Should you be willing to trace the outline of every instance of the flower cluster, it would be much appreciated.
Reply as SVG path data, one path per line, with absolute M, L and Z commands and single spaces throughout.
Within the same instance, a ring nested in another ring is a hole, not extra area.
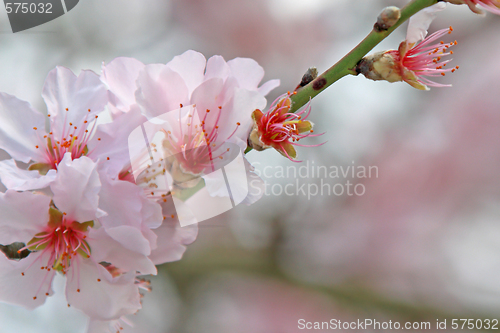
M 5 93 L 0 93 L 0 145 L 13 159 L 0 161 L 0 179 L 7 190 L 0 194 L 0 251 L 0 301 L 22 305 L 31 309 L 40 305 L 53 293 L 51 283 L 57 273 L 66 277 L 66 297 L 68 305 L 82 310 L 99 326 L 114 327 L 141 308 L 141 290 L 149 290 L 148 284 L 140 275 L 156 274 L 156 265 L 180 259 L 187 245 L 196 239 L 197 226 L 180 227 L 174 204 L 173 187 L 160 188 L 158 177 L 169 177 L 173 185 L 184 184 L 195 177 L 202 178 L 209 196 L 221 196 L 221 190 L 213 180 L 210 173 L 220 167 L 220 162 L 235 154 L 229 149 L 244 150 L 252 125 L 251 112 L 266 105 L 265 95 L 280 83 L 276 79 L 258 87 L 265 72 L 254 60 L 240 58 L 227 62 L 218 55 L 207 60 L 200 53 L 188 51 L 164 65 L 145 65 L 132 58 L 118 58 L 103 67 L 101 77 L 90 71 L 82 71 L 78 77 L 68 69 L 59 67 L 50 72 L 44 85 L 42 95 L 48 110 L 47 117 L 35 110 L 27 103 Z M 241 201 L 249 205 L 260 197 L 246 192 Z M 133 135 L 146 127 L 151 129 L 139 143 Z M 159 151 L 164 158 L 153 164 L 151 152 Z M 245 161 L 244 173 L 255 179 L 251 166 Z M 243 180 L 230 189 L 235 193 L 248 184 Z M 104 115 L 112 120 L 101 122 Z M 25 163 L 28 167 L 18 167 L 19 162 Z M 155 145 L 158 134 L 162 135 Z

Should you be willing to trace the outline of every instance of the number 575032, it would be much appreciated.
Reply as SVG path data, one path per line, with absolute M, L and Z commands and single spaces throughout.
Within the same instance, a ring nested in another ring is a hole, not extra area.
M 30 13 L 32 14 L 37 13 L 41 14 L 45 13 L 48 14 L 52 14 L 52 3 L 45 3 L 42 2 L 38 3 L 5 3 L 5 7 L 8 14 L 13 13 L 21 13 L 25 14 Z

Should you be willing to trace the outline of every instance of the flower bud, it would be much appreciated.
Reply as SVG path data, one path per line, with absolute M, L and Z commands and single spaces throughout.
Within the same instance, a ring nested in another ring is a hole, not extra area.
M 400 20 L 401 13 L 399 8 L 394 6 L 390 6 L 385 8 L 384 8 L 380 14 L 377 19 L 377 23 L 375 24 L 375 28 L 377 31 L 381 31 L 389 29 L 391 27 L 398 22 L 399 18 Z
M 390 50 L 376 53 L 363 58 L 356 68 L 357 72 L 372 80 L 384 80 L 390 82 L 397 82 L 403 80 L 399 64 L 400 59 L 398 51 Z

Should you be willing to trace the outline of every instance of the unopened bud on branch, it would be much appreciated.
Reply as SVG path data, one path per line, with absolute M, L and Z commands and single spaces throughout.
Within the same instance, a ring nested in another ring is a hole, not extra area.
M 376 31 L 383 31 L 388 29 L 398 22 L 399 18 L 400 20 L 401 13 L 399 8 L 394 6 L 391 6 L 384 8 L 378 17 L 375 25 L 374 28 Z
M 310 67 L 303 76 L 300 83 L 299 84 L 295 89 L 296 90 L 300 88 L 305 86 L 311 82 L 315 79 L 316 79 L 318 75 L 318 71 L 316 67 Z

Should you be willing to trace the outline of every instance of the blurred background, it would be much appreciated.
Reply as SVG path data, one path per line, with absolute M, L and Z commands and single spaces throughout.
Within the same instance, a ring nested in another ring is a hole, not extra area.
M 500 17 L 489 14 L 483 17 L 474 14 L 465 6 L 451 6 L 432 23 L 430 32 L 454 25 L 450 41 L 457 39 L 453 62 L 460 70 L 441 79 L 440 83 L 453 83 L 453 87 L 421 92 L 404 83 L 371 82 L 362 76 L 343 78 L 313 100 L 310 119 L 316 123 L 315 132 L 326 133 L 303 144 L 328 143 L 318 148 L 298 148 L 301 164 L 290 162 L 274 151 L 252 152 L 247 155 L 269 187 L 263 198 L 252 206 L 241 206 L 199 225 L 199 238 L 189 247 L 181 261 L 162 265 L 153 281 L 153 291 L 144 297 L 144 309 L 132 318 L 134 329 L 126 326 L 124 332 L 165 333 L 285 333 L 302 332 L 297 321 L 362 320 L 432 322 L 447 320 L 448 331 L 453 318 L 500 319 L 500 84 L 499 45 Z M 4 7 L 0 5 L 0 90 L 28 101 L 39 110 L 46 110 L 40 94 L 46 74 L 57 65 L 100 72 L 100 65 L 119 56 L 135 57 L 145 63 L 163 63 L 191 48 L 208 57 L 219 53 L 227 60 L 237 57 L 253 57 L 267 71 L 264 80 L 281 78 L 281 86 L 269 95 L 269 101 L 297 85 L 307 68 L 315 65 L 321 73 L 354 47 L 371 29 L 380 10 L 387 5 L 405 6 L 406 0 L 84 0 L 64 16 L 36 28 L 12 34 Z M 0 303 L 0 333 L 85 332 L 86 317 L 66 307 L 64 298 L 55 297 L 33 312 Z M 349 174 L 341 176 L 277 174 L 281 170 L 297 169 L 304 164 L 309 171 L 316 167 L 345 168 L 376 167 L 370 177 Z M 349 182 L 363 190 L 363 195 L 304 193 L 297 190 L 303 183 L 306 190 L 324 184 L 345 186 Z M 396 49 L 406 34 L 406 23 L 374 50 Z M 290 183 L 288 195 L 278 191 Z

